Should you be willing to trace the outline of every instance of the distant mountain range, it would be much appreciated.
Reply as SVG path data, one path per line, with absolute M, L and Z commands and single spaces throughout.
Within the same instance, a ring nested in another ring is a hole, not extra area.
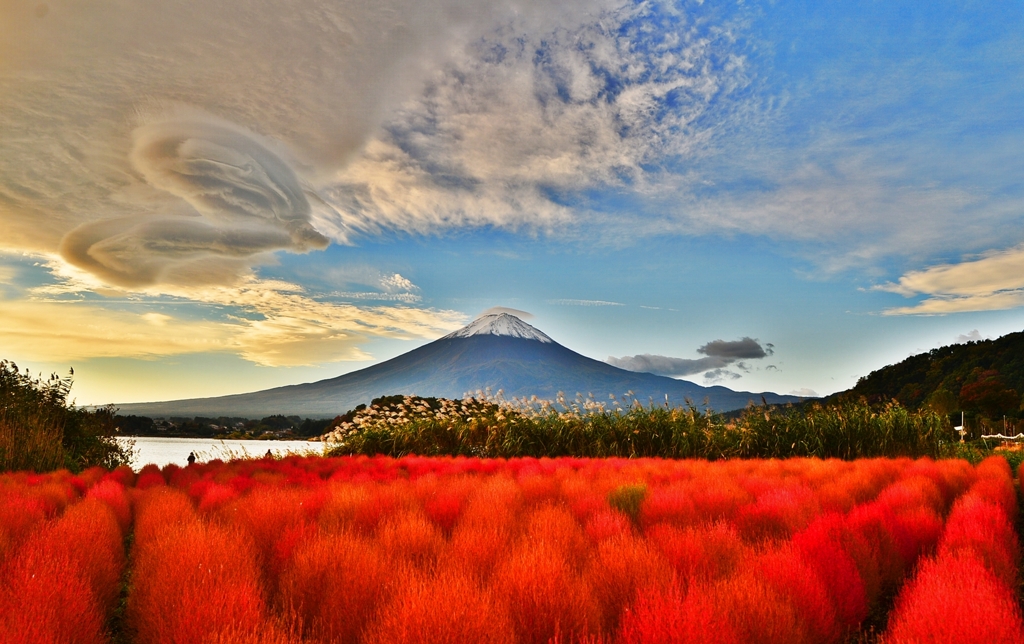
M 621 398 L 629 390 L 641 401 L 663 402 L 667 394 L 670 404 L 681 405 L 688 399 L 703 407 L 704 400 L 715 411 L 730 411 L 764 399 L 770 403 L 801 402 L 803 398 L 772 393 L 737 392 L 722 386 L 704 387 L 687 381 L 646 373 L 632 372 L 583 356 L 555 342 L 550 337 L 513 315 L 502 312 L 483 316 L 465 327 L 435 341 L 385 362 L 337 377 L 312 383 L 280 387 L 252 393 L 161 402 L 121 404 L 119 413 L 157 417 L 184 416 L 225 416 L 257 418 L 273 414 L 294 415 L 313 418 L 333 417 L 379 396 L 399 394 L 455 398 L 480 390 L 502 391 L 506 398 L 536 395 L 543 399 L 554 399 L 560 391 L 568 397 L 593 394 L 597 401 L 608 401 L 610 393 Z

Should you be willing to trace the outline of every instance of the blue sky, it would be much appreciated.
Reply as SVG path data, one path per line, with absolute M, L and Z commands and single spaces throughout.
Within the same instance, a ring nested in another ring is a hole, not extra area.
M 869 371 L 937 346 L 1024 328 L 1024 111 L 1024 16 L 1010 4 L 863 2 L 522 2 L 302 0 L 285 9 L 278 3 L 217 4 L 178 0 L 151 6 L 113 0 L 101 6 L 54 1 L 37 7 L 0 5 L 0 355 L 36 372 L 76 370 L 76 398 L 90 404 L 216 395 L 331 377 L 399 354 L 447 333 L 494 305 L 529 311 L 532 324 L 571 349 L 601 360 L 646 355 L 687 366 L 712 341 L 752 339 L 773 351 L 713 371 L 668 374 L 739 389 L 826 394 L 849 387 Z

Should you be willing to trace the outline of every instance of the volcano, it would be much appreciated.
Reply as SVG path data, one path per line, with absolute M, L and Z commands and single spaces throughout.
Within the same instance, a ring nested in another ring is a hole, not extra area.
M 627 371 L 574 352 L 514 315 L 503 312 L 481 316 L 465 327 L 428 344 L 381 363 L 340 376 L 311 383 L 280 387 L 251 393 L 205 398 L 120 405 L 120 413 L 160 417 L 224 416 L 256 418 L 277 414 L 317 418 L 333 417 L 380 396 L 402 394 L 430 397 L 461 398 L 481 390 L 502 391 L 505 398 L 532 396 L 553 400 L 562 391 L 570 400 L 578 393 L 601 401 L 630 392 L 643 403 L 652 400 L 680 406 L 689 400 L 717 411 L 728 411 L 745 407 L 750 402 L 786 403 L 804 400 L 795 396 L 735 391 L 722 386 L 704 387 L 688 381 L 652 374 Z

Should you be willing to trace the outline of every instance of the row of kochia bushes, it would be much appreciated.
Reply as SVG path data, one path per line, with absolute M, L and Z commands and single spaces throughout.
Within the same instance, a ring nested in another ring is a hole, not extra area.
M 579 397 L 574 401 L 507 401 L 484 398 L 459 400 L 389 397 L 357 412 L 347 414 L 325 438 L 331 454 L 442 455 L 510 458 L 532 456 L 707 458 L 777 458 L 800 457 L 837 458 L 945 456 L 956 438 L 948 418 L 931 410 L 910 411 L 895 402 L 877 407 L 853 399 L 827 405 L 811 404 L 798 407 L 751 406 L 735 419 L 693 406 L 673 407 L 625 399 L 625 406 L 600 403 Z
M 245 461 L 131 469 L 0 475 L 0 642 L 262 643 L 337 642 L 389 643 L 616 644 L 699 642 L 777 644 L 834 643 L 856 638 L 867 622 L 883 625 L 892 597 L 896 598 L 883 642 L 1024 642 L 1017 595 L 1019 550 L 1013 524 L 1018 505 L 1007 461 L 993 457 L 974 467 L 964 461 L 923 459 L 702 461 L 545 459 L 504 460 L 358 457 Z

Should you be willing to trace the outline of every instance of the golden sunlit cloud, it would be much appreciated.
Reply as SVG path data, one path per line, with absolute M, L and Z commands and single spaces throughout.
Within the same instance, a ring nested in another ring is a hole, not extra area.
M 929 296 L 914 306 L 893 308 L 885 311 L 886 315 L 922 315 L 977 311 L 1005 310 L 1024 306 L 1024 246 L 1019 246 L 1011 249 L 991 252 L 975 260 L 935 266 L 919 271 L 910 272 L 899 279 L 898 283 L 879 286 L 875 290 L 894 292 L 909 297 L 917 295 Z
M 127 357 L 150 358 L 188 353 L 228 351 L 231 345 L 233 333 L 230 325 L 207 322 L 195 322 L 176 319 L 172 329 L 167 328 L 167 316 L 116 311 L 87 303 L 27 300 L 13 301 L 0 301 L 0 343 L 9 353 L 40 362 L 62 362 L 99 357 Z
M 465 319 L 461 313 L 403 306 L 360 307 L 350 304 L 319 301 L 307 294 L 301 286 L 281 281 L 250 279 L 240 286 L 186 287 L 154 286 L 142 291 L 121 292 L 122 296 L 132 295 L 134 313 L 118 310 L 116 302 L 109 304 L 101 300 L 81 300 L 95 289 L 66 275 L 61 282 L 28 290 L 28 298 L 0 300 L 0 344 L 14 354 L 36 361 L 62 361 L 104 357 L 152 358 L 191 353 L 233 353 L 262 366 L 301 366 L 372 358 L 359 347 L 372 338 L 433 339 L 459 327 Z M 215 312 L 216 319 L 194 319 L 178 313 L 181 303 L 201 312 Z M 161 311 L 147 310 L 159 304 Z M 408 289 L 416 287 L 406 279 Z

